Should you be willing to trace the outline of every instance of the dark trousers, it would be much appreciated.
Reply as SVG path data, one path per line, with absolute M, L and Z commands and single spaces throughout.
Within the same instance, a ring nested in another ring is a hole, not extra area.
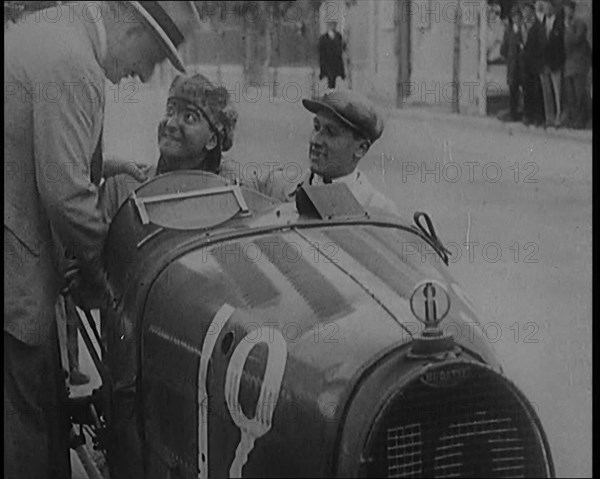
M 65 377 L 61 366 L 56 324 L 54 324 L 46 339 L 38 346 L 29 346 L 4 331 L 4 479 L 66 479 L 71 477 L 69 447 L 70 423 L 63 406 L 66 399 Z
M 559 126 L 562 115 L 561 111 L 562 101 L 561 103 L 562 83 L 562 70 L 552 71 L 546 66 L 540 75 L 540 79 L 542 88 L 542 94 L 546 124 L 550 126 Z
M 510 83 L 509 86 L 510 115 L 513 121 L 518 119 L 520 106 L 521 87 L 519 83 L 515 81 Z
M 587 74 L 578 74 L 565 77 L 565 92 L 566 96 L 565 103 L 565 120 L 568 127 L 581 128 L 585 127 L 588 119 L 589 100 L 587 92 Z
M 66 322 L 67 344 L 67 351 L 69 370 L 72 371 L 79 369 L 78 325 L 76 307 L 71 296 L 69 295 L 64 298 L 65 306 Z
M 522 83 L 523 93 L 523 120 L 529 122 L 540 125 L 544 123 L 544 110 L 542 89 L 539 77 L 536 73 L 532 75 L 526 75 Z

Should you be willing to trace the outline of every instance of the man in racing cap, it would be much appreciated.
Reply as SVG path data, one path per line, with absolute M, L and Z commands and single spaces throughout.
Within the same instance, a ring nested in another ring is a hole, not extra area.
M 138 76 L 143 83 L 148 80 L 156 64 L 168 58 L 177 69 L 184 70 L 177 49 L 192 26 L 195 11 L 192 2 L 63 2 L 42 14 L 25 14 L 4 29 L 5 59 L 4 66 L 5 100 L 4 154 L 5 168 L 4 250 L 5 258 L 4 281 L 4 415 L 5 421 L 4 478 L 70 478 L 68 434 L 68 419 L 60 407 L 66 391 L 60 363 L 54 307 L 63 281 L 64 246 L 80 265 L 83 276 L 102 290 L 103 278 L 98 259 L 109 226 L 99 202 L 98 188 L 91 180 L 92 158 L 99 149 L 104 113 L 105 79 L 115 83 L 128 76 Z
M 218 174 L 230 180 L 236 180 L 239 169 L 232 159 L 223 159 L 222 153 L 228 151 L 233 145 L 234 132 L 238 116 L 225 87 L 215 85 L 208 78 L 198 73 L 193 75 L 178 75 L 173 81 L 169 89 L 165 113 L 158 126 L 158 142 L 160 154 L 157 165 L 149 168 L 147 175 L 151 178 L 159 174 L 180 170 L 200 170 Z M 107 218 L 113 218 L 120 206 L 127 198 L 142 182 L 128 173 L 123 173 L 109 178 L 103 183 L 101 195 Z
M 293 183 L 284 177 L 283 170 L 275 170 L 264 176 L 259 180 L 261 192 L 283 201 L 294 201 L 297 188 L 303 184 L 316 185 L 340 182 L 345 183 L 356 198 L 366 208 L 375 207 L 395 215 L 399 214 L 396 205 L 371 186 L 364 174 L 357 169 L 358 164 L 368 151 L 372 144 L 381 137 L 384 127 L 383 120 L 372 103 L 359 93 L 347 90 L 336 90 L 326 93 L 317 100 L 303 99 L 303 104 L 306 109 L 315 114 L 313 121 L 314 128 L 309 141 L 309 153 L 310 167 L 299 183 Z

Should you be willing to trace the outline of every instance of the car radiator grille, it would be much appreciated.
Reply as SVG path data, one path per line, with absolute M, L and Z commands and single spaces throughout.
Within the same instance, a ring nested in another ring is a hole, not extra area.
M 364 456 L 367 476 L 396 478 L 411 477 L 543 477 L 548 475 L 547 462 L 537 426 L 510 384 L 501 376 L 485 368 L 471 366 L 461 366 L 463 376 L 457 384 L 444 383 L 432 384 L 422 377 L 412 382 L 394 398 L 375 424 L 374 433 Z M 440 368 L 436 373 L 447 372 Z

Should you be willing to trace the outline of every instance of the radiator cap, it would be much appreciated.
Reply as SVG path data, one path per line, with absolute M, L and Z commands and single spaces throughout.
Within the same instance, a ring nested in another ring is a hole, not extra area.
M 437 280 L 425 280 L 416 285 L 410 299 L 411 311 L 417 320 L 421 322 L 425 327 L 422 333 L 415 335 L 412 344 L 409 357 L 419 358 L 441 356 L 460 352 L 460 348 L 456 344 L 452 336 L 445 334 L 439 326 L 450 311 L 450 296 L 445 286 Z

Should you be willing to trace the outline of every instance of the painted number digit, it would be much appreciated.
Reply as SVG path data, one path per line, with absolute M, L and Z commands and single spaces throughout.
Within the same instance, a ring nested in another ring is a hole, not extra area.
M 264 326 L 257 331 L 251 331 L 240 341 L 233 352 L 227 369 L 225 383 L 225 399 L 234 423 L 240 428 L 241 438 L 236 450 L 235 456 L 230 468 L 230 478 L 241 477 L 242 469 L 257 439 L 263 436 L 271 429 L 273 414 L 278 401 L 287 358 L 287 344 L 280 331 Z M 198 469 L 198 478 L 207 478 L 209 469 L 208 438 L 209 405 L 208 384 L 208 366 L 220 331 L 236 309 L 225 303 L 214 317 L 205 336 L 201 353 L 198 381 L 199 434 Z M 244 365 L 253 347 L 262 343 L 268 347 L 267 362 L 257 405 L 251 420 L 244 413 L 239 402 L 239 393 Z
M 234 459 L 230 468 L 230 478 L 241 478 L 242 468 L 247 461 L 249 453 L 253 450 L 255 440 L 265 435 L 271 428 L 273 414 L 278 401 L 287 357 L 287 344 L 280 331 L 262 326 L 259 338 L 267 338 L 274 333 L 272 342 L 262 339 L 257 342 L 247 340 L 248 336 L 254 332 L 248 333 L 237 346 L 233 353 L 226 373 L 225 390 L 225 396 L 229 411 L 235 424 L 240 428 L 241 436 L 240 442 L 237 447 Z M 253 419 L 248 418 L 244 413 L 239 402 L 239 392 L 244 365 L 251 350 L 254 346 L 261 343 L 267 345 L 268 349 L 267 363 L 256 409 Z

